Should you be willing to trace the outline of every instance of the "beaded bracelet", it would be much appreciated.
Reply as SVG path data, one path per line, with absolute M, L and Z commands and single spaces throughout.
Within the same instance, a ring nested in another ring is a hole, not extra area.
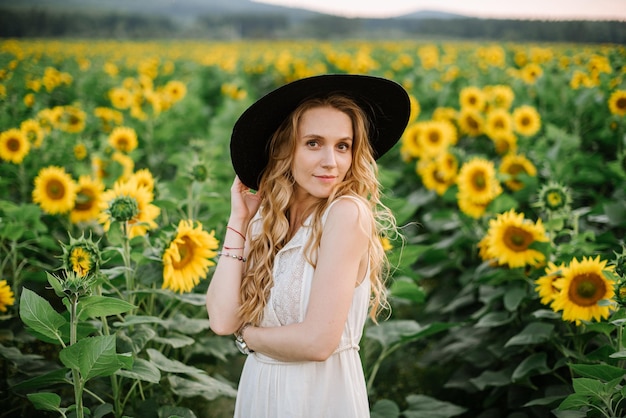
M 220 252 L 217 253 L 218 256 L 224 256 L 228 257 L 244 262 L 248 261 L 247 260 L 245 257 L 220 251 Z

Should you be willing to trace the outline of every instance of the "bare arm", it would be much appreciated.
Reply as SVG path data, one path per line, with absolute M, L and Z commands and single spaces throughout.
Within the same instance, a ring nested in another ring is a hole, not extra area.
M 207 291 L 206 304 L 211 329 L 217 334 L 222 335 L 234 334 L 242 324 L 238 314 L 240 304 L 239 293 L 244 270 L 244 263 L 240 260 L 227 256 L 221 256 L 218 261 Z M 244 238 L 249 222 L 258 209 L 260 202 L 260 197 L 250 193 L 249 189 L 236 177 L 231 188 L 231 212 L 223 243 L 223 253 L 239 256 L 247 256 L 247 246 Z
M 338 346 L 348 315 L 357 281 L 363 277 L 366 271 L 369 230 L 368 215 L 364 214 L 364 209 L 348 198 L 334 204 L 330 211 L 323 230 L 307 311 L 303 322 L 280 327 L 262 328 L 249 326 L 245 329 L 243 337 L 250 348 L 279 360 L 288 361 L 322 361 L 328 358 Z

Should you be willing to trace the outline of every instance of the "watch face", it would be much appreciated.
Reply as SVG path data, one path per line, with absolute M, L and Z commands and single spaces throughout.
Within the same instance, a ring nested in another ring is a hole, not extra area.
M 250 351 L 247 346 L 245 342 L 239 338 L 238 337 L 235 341 L 237 347 L 241 353 L 246 354 L 246 355 L 250 353 Z

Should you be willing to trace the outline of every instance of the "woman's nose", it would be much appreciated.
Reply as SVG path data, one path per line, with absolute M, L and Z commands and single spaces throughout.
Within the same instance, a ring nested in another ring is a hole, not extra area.
M 330 149 L 326 149 L 323 154 L 322 161 L 322 166 L 325 167 L 334 167 L 336 164 L 336 158 L 334 150 Z

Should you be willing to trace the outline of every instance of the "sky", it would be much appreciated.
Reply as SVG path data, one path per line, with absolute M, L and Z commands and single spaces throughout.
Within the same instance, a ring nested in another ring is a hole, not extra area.
M 330 14 L 334 14 L 349 17 L 392 17 L 423 10 L 434 10 L 461 14 L 473 17 L 490 18 L 535 19 L 572 20 L 578 19 L 595 20 L 619 20 L 626 21 L 626 0 L 252 0 L 254 1 L 292 7 L 303 8 Z

